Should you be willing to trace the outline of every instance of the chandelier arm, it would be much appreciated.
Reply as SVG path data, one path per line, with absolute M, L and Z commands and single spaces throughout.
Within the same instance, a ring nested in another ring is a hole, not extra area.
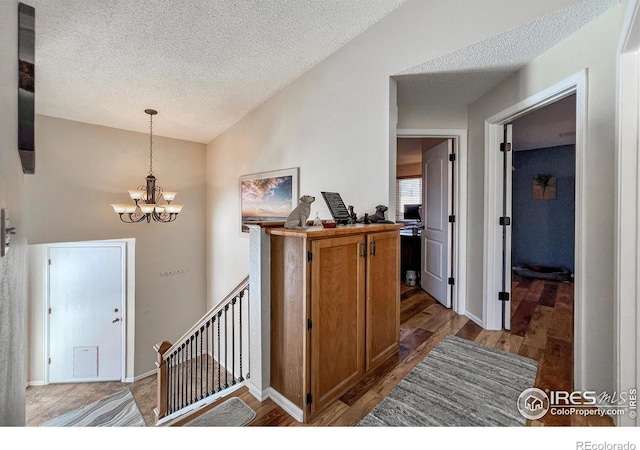
M 136 213 L 119 213 L 120 220 L 125 223 L 137 223 L 143 221 L 146 217 L 145 213 L 144 215 L 143 213 L 140 217 L 136 217 Z M 126 218 L 128 220 L 125 220 L 125 216 Z

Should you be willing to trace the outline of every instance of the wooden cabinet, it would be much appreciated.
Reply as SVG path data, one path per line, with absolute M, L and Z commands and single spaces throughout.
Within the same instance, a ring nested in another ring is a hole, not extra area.
M 271 248 L 271 387 L 302 411 L 306 421 L 345 392 L 398 349 L 400 309 L 399 274 L 400 252 L 399 232 L 400 224 L 346 226 L 333 229 L 312 228 L 304 230 L 269 229 Z

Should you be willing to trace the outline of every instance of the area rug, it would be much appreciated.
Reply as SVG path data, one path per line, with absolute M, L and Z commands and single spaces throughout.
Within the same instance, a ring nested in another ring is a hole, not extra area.
M 41 423 L 39 427 L 145 427 L 146 425 L 142 415 L 139 410 L 132 394 L 130 390 L 127 389 L 120 392 L 46 422 Z
M 243 401 L 236 397 L 232 397 L 212 409 L 184 425 L 191 427 L 240 427 L 244 426 L 253 420 L 256 416 L 256 412 Z
M 454 336 L 448 335 L 419 363 L 407 375 L 372 411 L 359 422 L 358 426 L 407 427 L 440 426 L 524 426 L 527 420 L 518 412 L 517 403 L 521 391 L 534 386 L 538 365 L 536 361 Z

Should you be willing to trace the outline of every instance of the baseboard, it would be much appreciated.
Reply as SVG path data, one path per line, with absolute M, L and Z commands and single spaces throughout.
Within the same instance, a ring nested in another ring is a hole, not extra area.
M 172 414 L 161 419 L 157 419 L 158 413 L 158 408 L 153 409 L 156 417 L 156 426 L 168 426 L 182 419 L 194 411 L 199 409 L 229 395 L 244 386 L 244 382 L 235 385 L 213 395 L 207 397 Z
M 269 398 L 270 398 L 279 406 L 286 412 L 290 415 L 297 421 L 301 423 L 304 422 L 304 411 L 294 404 L 277 391 L 270 387 L 266 391 Z
M 485 329 L 483 321 L 479 318 L 467 311 L 465 311 L 464 315 L 481 327 Z
M 157 375 L 157 370 L 153 370 L 144 374 L 136 376 L 133 379 L 133 381 L 138 381 L 152 375 Z M 125 379 L 129 382 L 130 378 Z
M 264 390 L 259 389 L 259 388 L 254 385 L 249 380 L 245 383 L 248 389 L 250 394 L 259 401 L 262 402 L 269 398 L 268 392 L 268 388 Z
M 27 383 L 27 387 L 32 386 L 44 386 L 45 384 L 46 383 L 42 380 L 38 380 L 40 381 L 30 381 Z

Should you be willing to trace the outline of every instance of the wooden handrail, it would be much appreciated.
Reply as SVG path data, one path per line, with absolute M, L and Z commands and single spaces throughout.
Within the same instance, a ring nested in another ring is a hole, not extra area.
M 183 402 L 186 398 L 186 394 L 189 389 L 189 400 L 185 403 L 181 403 L 179 409 L 183 409 L 214 394 L 218 395 L 223 391 L 244 381 L 242 362 L 242 301 L 248 291 L 249 287 L 249 276 L 247 275 L 223 300 L 210 310 L 173 344 L 167 341 L 163 341 L 155 345 L 154 349 L 157 353 L 157 406 L 155 410 L 157 420 L 166 418 L 168 414 L 176 413 L 176 396 L 180 394 L 175 389 L 175 382 L 184 383 L 179 377 L 172 380 L 171 370 L 175 371 L 177 367 L 183 364 L 188 364 L 181 373 L 185 375 L 193 368 L 191 361 L 195 361 L 195 374 L 197 374 L 200 355 L 204 355 L 202 338 L 204 334 L 203 328 L 209 328 L 215 316 L 218 316 L 218 353 L 220 358 L 220 319 L 224 316 L 224 338 L 225 342 L 224 363 L 224 389 L 221 388 L 221 374 L 220 369 L 221 361 L 217 361 L 218 381 L 217 391 L 213 381 L 214 373 L 209 380 L 207 368 L 207 382 L 206 395 L 202 396 L 204 385 L 200 385 L 200 396 L 194 394 L 194 378 L 190 378 L 190 388 L 185 386 Z M 227 366 L 227 338 L 229 331 L 227 327 L 227 313 L 231 310 L 231 367 Z M 236 335 L 239 339 L 239 363 L 240 375 L 236 377 L 235 365 L 236 357 L 234 346 Z M 237 335 L 235 331 L 235 317 L 239 317 L 240 322 Z M 234 316 L 234 307 L 237 303 L 239 308 L 239 316 Z M 231 385 L 226 384 L 230 370 Z M 204 367 L 200 365 L 200 376 Z M 207 330 L 207 350 L 209 336 Z M 175 399 L 172 404 L 170 398 Z M 192 350 L 195 345 L 195 354 Z M 215 347 L 211 347 L 213 353 Z M 209 381 L 212 381 L 209 389 Z M 247 371 L 246 377 L 250 376 Z
M 224 299 L 211 309 L 199 320 L 170 347 L 161 353 L 164 360 L 181 345 L 185 341 L 191 337 L 198 329 L 211 318 L 242 291 L 248 289 L 249 275 L 247 275 Z

